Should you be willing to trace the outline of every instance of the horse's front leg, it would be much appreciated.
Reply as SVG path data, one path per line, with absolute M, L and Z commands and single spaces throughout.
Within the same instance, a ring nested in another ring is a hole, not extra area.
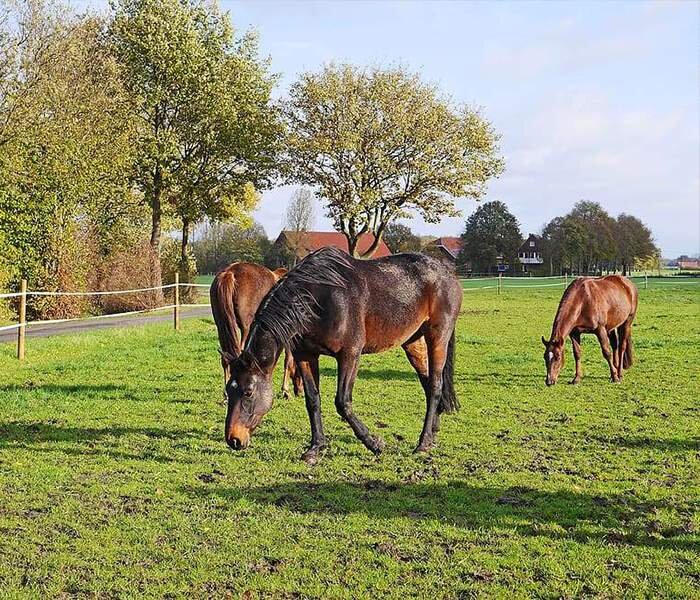
M 367 427 L 354 413 L 352 409 L 352 391 L 358 368 L 360 353 L 352 354 L 344 353 L 338 356 L 337 361 L 338 366 L 337 385 L 337 392 L 335 402 L 336 408 L 339 414 L 350 426 L 358 439 L 370 450 L 375 454 L 380 454 L 384 447 L 384 442 L 381 438 L 371 435 Z
M 581 357 L 582 353 L 580 332 L 576 331 L 572 331 L 570 335 L 575 363 L 575 374 L 574 379 L 569 383 L 574 384 L 578 384 L 581 380 L 583 376 L 581 361 Z
M 301 360 L 297 362 L 303 383 L 305 395 L 305 402 L 309 418 L 311 429 L 311 440 L 309 448 L 302 455 L 302 459 L 309 464 L 315 464 L 318 460 L 320 454 L 327 446 L 327 441 L 323 429 L 320 404 L 319 379 L 319 369 L 318 356 L 305 360 Z
M 285 349 L 284 370 L 282 388 L 283 395 L 285 399 L 289 399 L 291 397 L 290 393 L 289 384 L 291 374 L 292 374 L 294 362 L 290 351 Z
M 613 353 L 606 328 L 602 326 L 596 330 L 596 335 L 599 341 L 603 355 L 608 363 L 610 371 L 611 381 L 615 383 L 620 381 L 619 377 L 613 358 Z

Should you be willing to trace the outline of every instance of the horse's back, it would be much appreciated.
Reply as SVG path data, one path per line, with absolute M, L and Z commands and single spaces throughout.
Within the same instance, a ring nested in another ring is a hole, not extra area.
M 459 281 L 450 268 L 434 258 L 422 254 L 404 253 L 367 261 L 356 261 L 355 268 L 364 289 L 363 319 L 367 338 L 366 352 L 378 351 L 401 344 L 416 333 L 425 323 L 454 322 L 461 306 L 462 291 Z
M 556 320 L 567 321 L 569 315 L 579 315 L 575 318 L 578 328 L 584 331 L 596 329 L 599 325 L 603 325 L 609 330 L 617 327 L 636 313 L 637 305 L 637 288 L 626 278 L 619 275 L 609 275 L 602 277 L 586 277 L 576 279 L 567 289 L 562 298 Z
M 635 314 L 637 309 L 638 293 L 636 286 L 626 277 L 619 275 L 608 275 L 603 277 L 597 278 L 591 280 L 607 297 L 611 304 L 616 305 L 625 310 L 630 314 Z

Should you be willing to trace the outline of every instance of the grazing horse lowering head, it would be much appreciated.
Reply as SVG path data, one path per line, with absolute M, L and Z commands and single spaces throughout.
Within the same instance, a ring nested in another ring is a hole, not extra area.
M 547 371 L 545 382 L 548 387 L 556 384 L 560 371 L 564 364 L 564 340 L 552 339 L 548 341 L 542 336 L 542 342 L 545 347 L 544 358 Z
M 271 367 L 262 366 L 253 355 L 244 350 L 237 358 L 228 357 L 231 375 L 226 385 L 226 394 L 228 407 L 225 428 L 225 438 L 228 445 L 235 450 L 245 449 L 249 444 L 251 435 L 272 407 L 273 403 L 272 376 L 273 363 Z

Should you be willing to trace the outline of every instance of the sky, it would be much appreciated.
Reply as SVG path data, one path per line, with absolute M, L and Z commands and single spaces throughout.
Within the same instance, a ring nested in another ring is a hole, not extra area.
M 437 86 L 455 102 L 479 108 L 500 134 L 506 172 L 490 183 L 483 201 L 502 200 L 519 220 L 523 234 L 536 233 L 552 218 L 566 213 L 581 199 L 597 201 L 614 216 L 624 211 L 636 215 L 650 227 L 665 257 L 700 253 L 700 3 L 691 0 L 671 2 L 529 2 L 349 1 L 317 2 L 221 0 L 220 6 L 229 13 L 236 29 L 257 29 L 262 53 L 271 57 L 273 71 L 281 76 L 275 95 L 280 99 L 300 73 L 317 70 L 326 62 L 347 62 L 358 65 L 403 65 Z M 283 224 L 285 208 L 295 188 L 282 186 L 265 192 L 255 216 L 271 238 L 276 237 Z M 466 217 L 479 206 L 473 199 L 457 200 L 463 216 L 428 225 L 418 217 L 407 223 L 419 234 L 460 235 Z M 316 229 L 331 229 L 321 206 L 317 207 Z

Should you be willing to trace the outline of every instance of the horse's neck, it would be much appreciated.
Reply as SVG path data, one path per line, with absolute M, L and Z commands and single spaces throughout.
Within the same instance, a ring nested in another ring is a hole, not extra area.
M 575 311 L 569 303 L 565 303 L 564 305 L 560 306 L 554 321 L 550 338 L 552 340 L 564 340 L 572 331 L 575 325 L 576 316 Z
M 273 368 L 280 354 L 281 350 L 277 341 L 270 333 L 263 328 L 254 325 L 246 345 L 246 350 L 252 354 L 258 362 L 260 366 L 264 368 L 268 367 Z

